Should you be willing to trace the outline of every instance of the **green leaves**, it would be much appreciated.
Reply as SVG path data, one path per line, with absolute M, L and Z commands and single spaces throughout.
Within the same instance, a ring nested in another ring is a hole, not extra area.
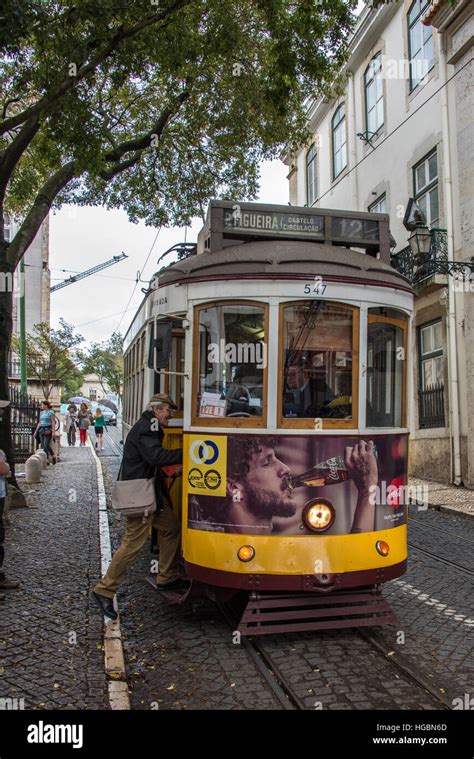
M 82 374 L 77 365 L 75 351 L 77 347 L 85 339 L 80 335 L 74 335 L 74 327 L 60 318 L 60 326 L 58 330 L 51 329 L 47 323 L 36 324 L 31 334 L 26 334 L 26 348 L 27 370 L 28 376 L 39 380 L 45 398 L 48 398 L 55 384 L 66 384 L 70 387 L 80 385 L 82 381 Z M 12 341 L 13 350 L 19 353 L 19 337 L 15 336 Z
M 123 380 L 123 339 L 121 334 L 113 332 L 109 340 L 102 343 L 93 343 L 87 351 L 79 354 L 79 358 L 82 364 L 84 373 L 90 373 L 97 374 L 101 383 L 110 387 L 114 393 L 120 394 Z
M 39 114 L 41 128 L 17 157 L 12 173 L 3 178 L 7 183 L 6 206 L 25 217 L 49 177 L 68 161 L 75 161 L 76 177 L 56 196 L 55 203 L 67 202 L 125 208 L 131 220 L 154 225 L 184 224 L 200 212 L 211 197 L 251 199 L 257 194 L 259 162 L 306 138 L 304 100 L 329 92 L 343 61 L 355 3 L 351 0 L 324 0 L 320 3 L 296 0 L 160 0 L 159 6 L 143 0 L 132 3 L 104 1 L 21 3 L 23 15 L 19 22 L 16 5 L 6 1 L 5 24 L 12 40 L 0 82 L 0 99 L 4 108 L 3 121 L 0 114 L 0 151 L 9 145 L 28 115 Z M 24 240 L 35 232 L 38 213 L 25 233 Z M 139 149 L 132 142 L 149 135 Z M 185 90 L 188 99 L 177 99 Z

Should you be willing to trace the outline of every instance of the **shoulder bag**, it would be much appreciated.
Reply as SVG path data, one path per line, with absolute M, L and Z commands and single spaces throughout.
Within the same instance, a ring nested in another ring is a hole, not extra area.
M 154 482 L 154 478 L 125 480 L 120 480 L 122 465 L 119 471 L 118 479 L 114 484 L 112 495 L 112 507 L 119 517 L 122 515 L 129 517 L 142 517 L 142 521 L 146 522 L 147 518 L 156 511 L 157 506 L 156 501 Z

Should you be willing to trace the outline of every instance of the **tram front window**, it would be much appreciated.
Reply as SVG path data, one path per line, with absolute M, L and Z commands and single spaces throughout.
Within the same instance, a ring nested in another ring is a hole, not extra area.
M 353 309 L 336 304 L 320 301 L 306 301 L 301 303 L 284 306 L 283 312 L 283 351 L 282 416 L 287 419 L 296 418 L 323 418 L 352 419 L 352 405 Z
M 367 350 L 367 427 L 399 427 L 403 425 L 405 348 L 406 323 L 399 319 L 391 319 L 371 314 L 372 308 L 369 315 Z
M 216 418 L 223 417 L 260 417 L 264 414 L 263 403 L 264 369 L 266 365 L 265 316 L 264 306 L 231 303 L 199 309 L 199 379 L 198 396 L 196 400 L 196 413 L 198 417 Z

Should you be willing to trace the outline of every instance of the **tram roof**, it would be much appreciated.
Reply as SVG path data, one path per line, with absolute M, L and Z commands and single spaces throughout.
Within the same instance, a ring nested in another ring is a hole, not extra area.
M 409 281 L 390 265 L 376 258 L 353 249 L 311 241 L 291 240 L 272 240 L 243 241 L 228 245 L 217 251 L 194 254 L 163 269 L 157 275 L 159 288 L 173 283 L 180 284 L 188 284 L 197 281 L 207 281 L 229 279 L 247 280 L 252 279 L 299 279 L 303 276 L 320 276 L 328 280 L 349 281 L 360 284 L 369 284 L 390 286 L 414 292 Z

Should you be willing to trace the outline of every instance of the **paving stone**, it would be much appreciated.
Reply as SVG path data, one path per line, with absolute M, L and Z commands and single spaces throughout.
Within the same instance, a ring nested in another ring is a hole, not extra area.
M 4 678 L 0 691 L 1 697 L 8 697 L 16 686 L 18 693 L 24 692 L 29 708 L 62 708 L 68 703 L 77 708 L 89 698 L 91 691 L 89 672 L 94 671 L 101 686 L 95 689 L 90 705 L 98 709 L 108 709 L 106 681 L 103 665 L 103 654 L 95 645 L 101 638 L 102 619 L 91 604 L 89 593 L 92 581 L 100 571 L 98 533 L 96 467 L 89 448 L 67 448 L 62 451 L 61 462 L 45 471 L 41 482 L 27 498 L 31 509 L 10 512 L 10 524 L 7 529 L 5 567 L 7 573 L 23 582 L 21 590 L 10 593 L 2 609 L 0 633 L 4 646 Z M 77 501 L 73 505 L 67 501 L 71 487 L 77 491 Z M 67 641 L 70 631 L 76 632 L 78 642 L 75 646 Z M 54 689 L 54 681 L 60 685 L 60 689 Z

